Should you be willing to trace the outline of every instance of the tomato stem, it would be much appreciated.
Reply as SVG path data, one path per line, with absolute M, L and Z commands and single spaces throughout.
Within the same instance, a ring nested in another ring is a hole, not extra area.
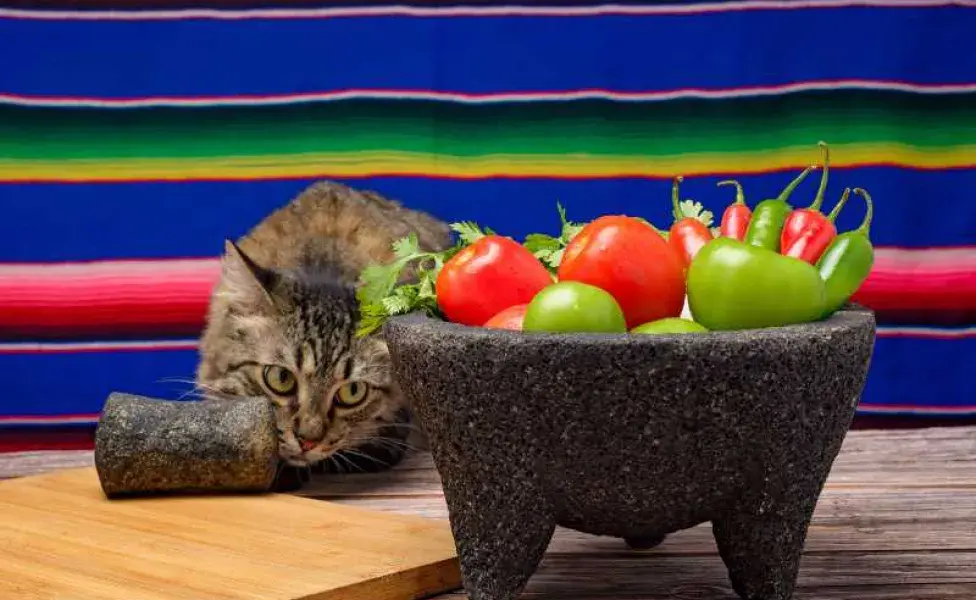
M 826 218 L 829 222 L 834 222 L 839 213 L 842 208 L 846 203 L 849 197 L 851 190 L 850 188 L 846 188 L 837 204 L 829 214 Z
M 854 188 L 853 192 L 863 197 L 866 204 L 866 214 L 864 220 L 861 225 L 856 231 L 860 232 L 866 237 L 870 238 L 870 229 L 873 217 L 873 203 L 870 194 L 862 188 Z
M 822 151 L 823 163 L 823 171 L 817 193 L 812 203 L 808 206 L 808 210 L 818 211 L 822 204 L 828 180 L 829 162 L 829 149 L 826 142 L 820 141 L 818 144 Z
M 678 221 L 682 219 L 683 215 L 680 209 L 679 202 L 679 185 L 683 180 L 683 175 L 678 175 L 673 180 L 672 193 L 673 215 L 674 219 Z
M 810 165 L 788 184 L 782 191 L 777 199 L 778 201 L 785 202 L 795 189 L 807 176 L 810 172 L 817 169 L 817 165 Z
M 721 186 L 734 185 L 736 188 L 736 195 L 735 199 L 734 204 L 745 204 L 744 197 L 744 192 L 742 186 L 738 181 L 734 180 L 724 180 L 717 183 L 717 186 Z

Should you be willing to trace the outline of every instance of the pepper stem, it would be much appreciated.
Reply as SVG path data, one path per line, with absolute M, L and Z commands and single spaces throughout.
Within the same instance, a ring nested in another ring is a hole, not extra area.
M 795 189 L 806 177 L 809 173 L 817 168 L 817 165 L 810 165 L 793 180 L 790 184 L 786 186 L 780 194 L 777 200 L 785 202 Z
M 818 190 L 816 195 L 813 201 L 808 208 L 808 210 L 819 211 L 823 201 L 828 180 L 829 162 L 829 150 L 826 142 L 820 141 L 818 144 L 822 151 L 823 159 L 823 170 Z
M 717 186 L 721 186 L 734 185 L 736 188 L 736 195 L 734 204 L 745 204 L 744 197 L 744 193 L 743 189 L 741 185 L 738 181 L 732 180 L 724 180 L 717 183 Z
M 673 213 L 674 218 L 676 221 L 681 220 L 684 216 L 681 211 L 679 205 L 679 185 L 683 180 L 683 176 L 679 175 L 673 179 L 672 195 Z
M 862 188 L 854 188 L 853 192 L 863 197 L 866 204 L 866 214 L 863 222 L 857 231 L 869 238 L 870 236 L 870 229 L 873 217 L 873 203 L 870 194 Z
M 839 213 L 842 208 L 846 203 L 849 197 L 851 190 L 850 188 L 846 188 L 837 204 L 827 217 L 827 221 L 834 222 Z

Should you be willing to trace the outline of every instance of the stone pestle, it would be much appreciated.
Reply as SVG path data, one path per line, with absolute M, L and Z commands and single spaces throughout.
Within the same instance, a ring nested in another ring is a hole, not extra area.
M 113 391 L 104 405 L 96 433 L 94 459 L 101 487 L 107 497 L 165 493 L 256 492 L 272 491 L 278 471 L 277 436 L 273 407 L 267 400 L 258 398 L 227 401 L 169 401 Z

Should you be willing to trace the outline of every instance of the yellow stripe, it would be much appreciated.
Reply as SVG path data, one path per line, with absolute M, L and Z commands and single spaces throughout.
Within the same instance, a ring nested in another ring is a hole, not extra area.
M 569 155 L 501 154 L 464 157 L 421 153 L 372 151 L 335 154 L 311 154 L 252 156 L 62 160 L 0 160 L 0 182 L 73 182 L 96 181 L 296 178 L 377 176 L 393 174 L 458 178 L 478 178 L 490 176 L 592 178 L 640 176 L 668 178 L 680 173 L 687 176 L 727 173 L 754 173 L 801 168 L 819 160 L 819 154 L 808 145 L 796 147 L 737 153 L 702 153 L 655 156 L 573 154 Z M 831 165 L 839 168 L 881 164 L 923 169 L 963 168 L 976 167 L 976 145 L 945 148 L 921 148 L 889 143 L 836 145 L 831 147 Z

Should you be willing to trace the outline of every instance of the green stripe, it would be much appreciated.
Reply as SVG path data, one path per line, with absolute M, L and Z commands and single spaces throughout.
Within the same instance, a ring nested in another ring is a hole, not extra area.
M 313 152 L 340 153 L 374 150 L 406 151 L 466 157 L 499 154 L 561 154 L 576 153 L 655 156 L 709 152 L 747 152 L 813 144 L 819 139 L 828 139 L 831 144 L 893 142 L 930 150 L 976 144 L 976 94 L 926 95 L 892 92 L 841 91 L 816 92 L 759 98 L 628 103 L 604 101 L 547 102 L 476 105 L 426 101 L 382 101 L 362 100 L 262 107 L 103 109 L 0 107 L 0 156 L 9 159 L 129 158 L 173 157 L 276 156 Z

